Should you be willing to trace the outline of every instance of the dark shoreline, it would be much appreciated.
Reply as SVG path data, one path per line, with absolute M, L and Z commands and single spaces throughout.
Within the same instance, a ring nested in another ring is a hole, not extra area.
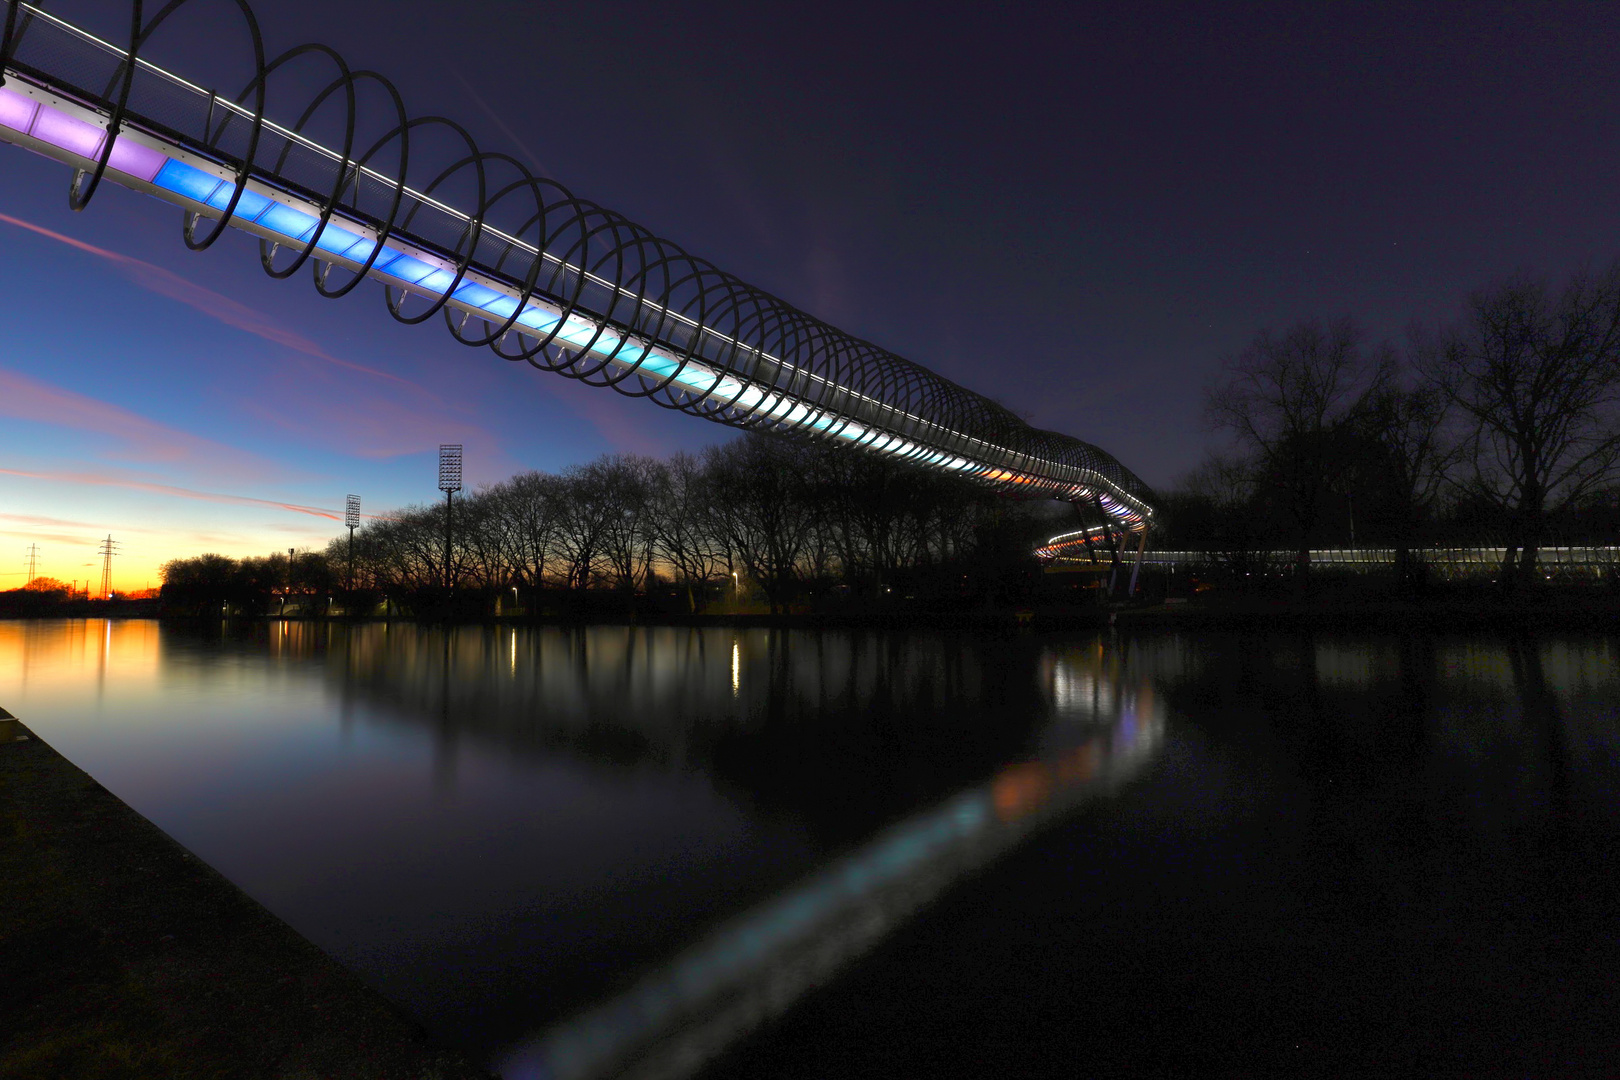
M 387 1079 L 404 1076 L 454 1080 L 487 1080 L 490 1074 L 432 1043 L 413 1020 L 1 710 L 0 713 L 0 947 L 7 960 L 0 995 L 5 1034 L 0 1043 L 0 1076 L 335 1077 Z
M 587 627 L 617 626 L 824 630 L 932 631 L 999 633 L 1022 629 L 1057 630 L 1101 628 L 1253 632 L 1271 630 L 1449 631 L 1620 630 L 1620 594 L 1588 590 L 1552 591 L 1516 598 L 1479 593 L 1419 600 L 1370 597 L 1318 598 L 1232 593 L 1189 602 L 1006 606 L 989 609 L 949 610 L 902 607 L 835 612 L 711 614 L 625 613 L 592 617 L 502 616 L 474 618 L 441 618 L 410 616 L 276 615 L 235 616 L 228 618 L 164 615 L 144 606 L 135 610 L 72 611 L 0 616 L 5 621 L 98 617 L 152 619 L 191 625 L 243 624 L 278 621 L 358 625 L 396 621 L 422 625 Z

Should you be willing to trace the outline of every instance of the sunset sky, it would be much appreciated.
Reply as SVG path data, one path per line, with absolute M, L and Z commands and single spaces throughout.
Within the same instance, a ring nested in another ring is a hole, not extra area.
M 455 116 L 478 137 L 797 305 L 1005 403 L 1037 424 L 1098 443 L 1155 486 L 1172 484 L 1212 443 L 1200 420 L 1201 390 L 1257 330 L 1313 315 L 1354 314 L 1377 336 L 1398 339 L 1410 322 L 1454 319 L 1468 291 L 1521 269 L 1555 276 L 1620 255 L 1620 31 L 1610 5 L 818 5 L 435 3 L 287 0 L 257 5 L 270 52 L 318 39 L 395 80 L 413 112 Z M 614 450 L 662 455 L 731 437 L 727 430 L 457 346 L 441 325 L 397 326 L 371 283 L 340 302 L 320 299 L 305 273 L 277 282 L 259 270 L 256 243 L 236 233 L 200 256 L 184 248 L 177 209 L 108 185 L 82 215 L 68 211 L 66 168 L 0 145 L 0 589 L 21 585 L 28 545 L 38 544 L 38 572 L 67 580 L 99 575 L 98 542 L 110 533 L 121 546 L 113 577 L 120 590 L 155 584 L 161 561 L 211 550 L 235 556 L 323 544 L 340 532 L 344 495 L 358 493 L 368 514 L 434 498 L 437 445 L 463 442 L 470 487 L 528 468 L 555 470 Z M 241 46 L 216 4 L 179 23 L 153 59 L 200 78 L 242 80 Z M 122 1 L 51 5 L 118 39 Z

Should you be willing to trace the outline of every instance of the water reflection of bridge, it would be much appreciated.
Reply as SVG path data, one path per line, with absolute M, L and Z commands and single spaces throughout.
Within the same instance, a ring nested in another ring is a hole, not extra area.
M 368 712 L 519 753 L 559 752 L 607 767 L 700 768 L 756 803 L 773 801 L 805 820 L 820 814 L 861 824 L 835 846 L 845 854 L 795 885 L 720 924 L 610 1000 L 510 1050 L 502 1075 L 564 1077 L 680 1075 L 857 957 L 959 878 L 996 859 L 1042 825 L 1118 788 L 1149 762 L 1161 741 L 1165 709 L 1146 670 L 1179 664 L 1176 641 L 1156 642 L 1145 652 L 1098 638 L 1055 649 L 1026 637 L 971 646 L 949 636 L 618 627 L 582 629 L 324 627 L 290 624 L 282 648 L 325 665 L 327 683 Z M 839 784 L 834 810 L 826 810 L 829 777 Z
M 719 927 L 616 998 L 514 1049 L 502 1063 L 502 1075 L 582 1080 L 598 1077 L 661 1077 L 687 1075 L 734 1040 L 779 1014 L 801 995 L 862 954 L 957 880 L 995 860 L 1042 826 L 1119 788 L 1151 761 L 1163 736 L 1164 712 L 1150 680 L 1135 673 L 1122 651 L 1099 644 L 1042 653 L 1037 681 L 1054 708 L 1028 753 L 1001 766 L 989 778 L 891 826 L 853 852 L 782 894 Z

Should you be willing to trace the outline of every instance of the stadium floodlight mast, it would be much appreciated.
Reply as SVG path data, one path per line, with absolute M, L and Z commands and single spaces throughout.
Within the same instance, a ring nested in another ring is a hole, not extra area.
M 354 587 L 354 561 L 353 544 L 354 532 L 360 521 L 360 511 L 361 499 L 359 495 L 349 494 L 346 499 L 345 522 L 349 532 L 348 553 L 348 589 L 352 595 Z
M 463 446 L 459 444 L 441 444 L 439 448 L 439 476 L 438 489 L 446 494 L 447 503 L 445 533 L 444 570 L 444 585 L 447 590 L 451 588 L 452 514 L 453 510 L 453 493 L 462 489 L 462 458 Z

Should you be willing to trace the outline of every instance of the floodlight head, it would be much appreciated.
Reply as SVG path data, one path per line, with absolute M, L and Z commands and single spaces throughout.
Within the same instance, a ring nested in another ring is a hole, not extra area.
M 462 487 L 462 452 L 463 448 L 461 444 L 441 444 L 439 448 L 439 476 L 438 489 L 445 492 L 459 491 Z
M 358 526 L 360 521 L 360 508 L 361 500 L 359 495 L 349 494 L 347 498 L 345 517 L 345 523 L 347 527 L 352 529 Z

